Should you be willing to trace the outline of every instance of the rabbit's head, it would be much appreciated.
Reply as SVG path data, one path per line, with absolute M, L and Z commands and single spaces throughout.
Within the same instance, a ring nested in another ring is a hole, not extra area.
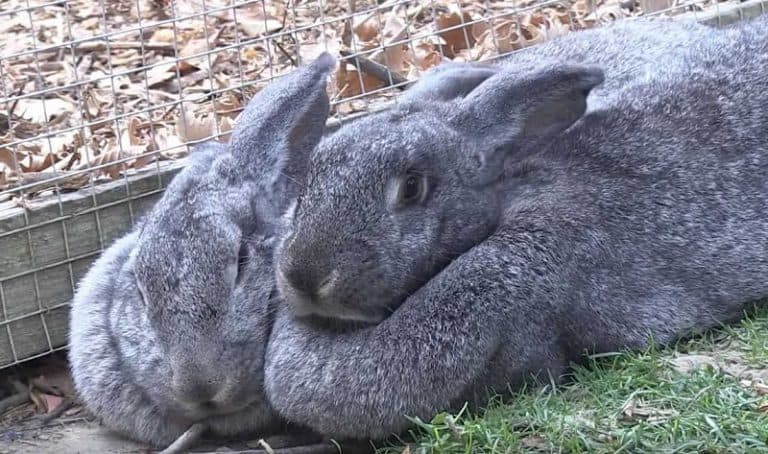
M 276 272 L 281 293 L 295 315 L 374 323 L 386 317 L 406 297 L 456 257 L 488 237 L 497 226 L 503 211 L 504 191 L 515 177 L 504 169 L 510 158 L 529 156 L 584 115 L 588 93 L 603 81 L 603 70 L 590 66 L 559 65 L 533 71 L 479 67 L 468 71 L 467 65 L 453 65 L 426 77 L 409 89 L 397 108 L 353 122 L 323 140 L 312 155 L 306 185 L 293 214 L 292 231 L 281 244 Z
M 134 280 L 150 327 L 156 334 L 156 339 L 168 363 L 154 365 L 158 368 L 155 386 L 147 390 L 165 403 L 175 402 L 178 411 L 193 419 L 234 412 L 260 398 L 263 355 L 271 324 L 270 301 L 275 290 L 273 268 L 274 239 L 280 234 L 282 214 L 301 188 L 296 183 L 304 178 L 308 153 L 322 137 L 329 105 L 325 89 L 327 76 L 336 62 L 327 54 L 268 85 L 252 99 L 242 114 L 228 146 L 205 145 L 191 154 L 191 165 L 173 180 L 140 229 L 137 246 L 128 262 L 133 273 L 125 278 Z

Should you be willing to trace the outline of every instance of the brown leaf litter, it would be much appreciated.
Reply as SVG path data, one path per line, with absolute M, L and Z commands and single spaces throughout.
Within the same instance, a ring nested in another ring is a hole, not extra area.
M 0 113 L 0 202 L 14 199 L 18 205 L 52 190 L 73 190 L 140 171 L 156 160 L 173 160 L 187 155 L 186 144 L 211 138 L 226 141 L 244 104 L 268 82 L 326 50 L 337 56 L 357 54 L 385 69 L 384 76 L 371 73 L 350 59 L 341 61 L 328 86 L 335 116 L 342 117 L 367 109 L 369 104 L 392 97 L 391 83 L 416 80 L 423 72 L 445 60 L 464 61 L 484 60 L 547 40 L 564 33 L 670 6 L 667 0 L 569 0 L 541 5 L 535 0 L 454 1 L 355 0 L 318 2 L 210 0 L 121 0 L 105 3 L 76 0 L 52 4 L 43 0 L 0 0 L 4 17 L 0 30 L 5 38 L 0 62 L 5 111 Z M 696 0 L 701 4 L 719 0 Z

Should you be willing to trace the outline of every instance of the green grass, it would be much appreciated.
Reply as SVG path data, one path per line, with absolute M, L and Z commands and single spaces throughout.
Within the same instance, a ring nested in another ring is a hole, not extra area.
M 589 366 L 573 368 L 573 381 L 558 387 L 547 387 L 520 392 L 504 401 L 495 398 L 486 410 L 474 415 L 464 410 L 457 415 L 441 414 L 429 422 L 416 421 L 415 441 L 408 444 L 406 453 L 515 453 L 520 452 L 609 453 L 735 453 L 768 452 L 768 386 L 762 389 L 754 384 L 761 381 L 768 384 L 768 311 L 764 310 L 753 314 L 738 326 L 720 329 L 691 340 L 681 341 L 675 348 L 651 349 L 643 353 L 623 353 L 590 360 Z M 401 446 L 380 450 L 384 453 L 404 452 Z

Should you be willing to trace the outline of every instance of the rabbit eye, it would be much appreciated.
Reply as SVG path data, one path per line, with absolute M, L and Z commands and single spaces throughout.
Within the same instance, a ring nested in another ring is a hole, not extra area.
M 414 173 L 408 173 L 402 181 L 399 193 L 399 203 L 402 205 L 408 205 L 420 202 L 424 197 L 426 190 L 426 182 L 424 176 Z
M 238 254 L 237 270 L 237 274 L 238 278 L 239 278 L 248 262 L 249 258 L 249 248 L 246 241 L 242 241 Z

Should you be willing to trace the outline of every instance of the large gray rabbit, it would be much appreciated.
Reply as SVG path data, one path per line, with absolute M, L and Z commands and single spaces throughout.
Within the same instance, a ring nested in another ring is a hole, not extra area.
M 270 403 L 286 418 L 335 436 L 379 438 L 409 427 L 406 415 L 424 418 L 467 402 L 482 403 L 487 389 L 501 392 L 535 375 L 560 376 L 584 351 L 601 352 L 646 347 L 651 340 L 666 344 L 687 333 L 739 318 L 750 303 L 768 294 L 768 78 L 768 17 L 724 32 L 728 40 L 711 45 L 704 41 L 670 60 L 661 57 L 653 77 L 634 79 L 598 108 L 586 112 L 587 97 L 605 78 L 601 65 L 566 64 L 506 66 L 472 88 L 421 89 L 428 102 L 419 102 L 418 93 L 392 110 L 357 121 L 323 140 L 311 157 L 306 187 L 293 214 L 292 233 L 281 243 L 276 275 L 285 304 L 278 313 L 267 353 L 265 384 Z M 466 83 L 467 78 L 435 73 L 431 83 Z
M 326 78 L 335 63 L 329 54 L 271 84 L 254 97 L 244 111 L 228 145 L 205 143 L 192 152 L 189 165 L 174 178 L 163 196 L 137 228 L 110 246 L 91 268 L 80 284 L 72 305 L 69 355 L 76 389 L 85 404 L 107 427 L 134 439 L 159 447 L 171 443 L 194 423 L 203 422 L 213 435 L 227 436 L 275 429 L 281 422 L 263 396 L 263 357 L 274 314 L 273 242 L 281 230 L 281 215 L 300 189 L 288 175 L 302 175 L 306 160 L 295 161 L 292 156 L 304 156 L 321 138 L 325 119 L 314 114 L 328 111 L 329 105 L 325 92 Z

